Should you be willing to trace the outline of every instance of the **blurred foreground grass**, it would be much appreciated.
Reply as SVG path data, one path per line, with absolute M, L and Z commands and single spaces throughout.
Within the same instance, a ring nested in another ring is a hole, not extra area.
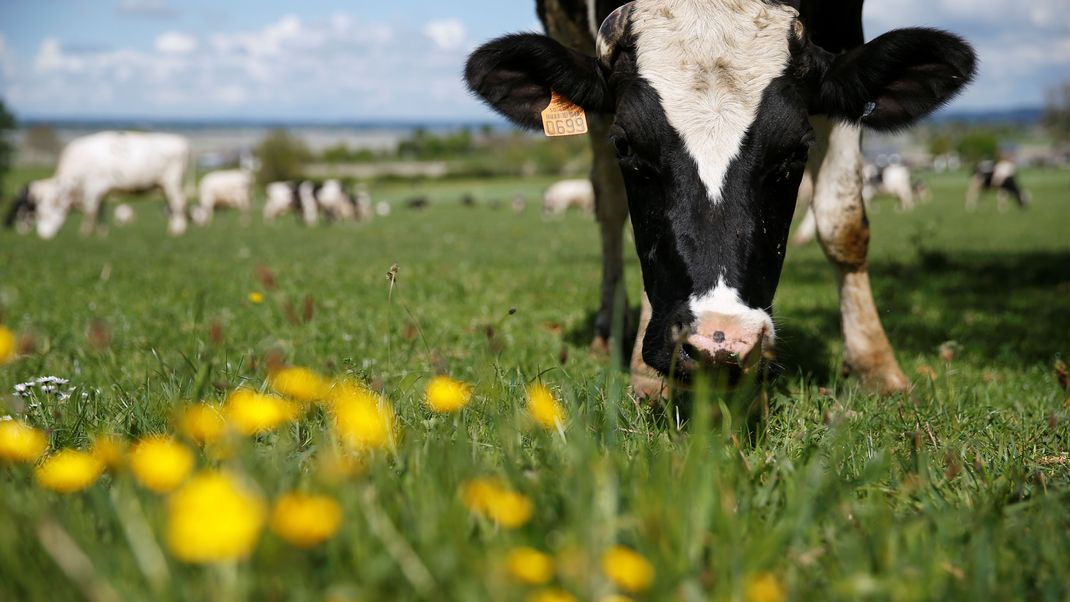
M 292 221 L 242 228 L 233 214 L 179 239 L 167 238 L 158 201 L 140 205 L 137 224 L 85 241 L 75 233 L 77 218 L 51 243 L 0 231 L 0 322 L 21 334 L 33 351 L 0 370 L 0 409 L 47 431 L 52 449 L 85 448 L 101 433 L 132 439 L 174 431 L 173 418 L 184 401 L 221 401 L 238 386 L 264 390 L 269 365 L 279 360 L 362 382 L 382 392 L 397 412 L 397 446 L 362 458 L 358 474 L 341 478 L 322 464 L 336 448 L 322 407 L 267 435 L 235 440 L 227 459 L 198 452 L 198 469 L 222 467 L 241 477 L 266 504 L 293 490 L 332 496 L 343 508 L 341 531 L 323 545 L 301 551 L 267 530 L 247 561 L 204 567 L 179 562 L 164 537 L 167 499 L 139 487 L 126 472 L 106 476 L 85 492 L 66 496 L 41 490 L 25 465 L 0 465 L 0 599 L 521 600 L 552 586 L 583 600 L 602 600 L 621 587 L 607 576 L 602 555 L 617 543 L 638 552 L 654 566 L 654 581 L 628 595 L 643 600 L 1064 600 L 1070 597 L 1070 410 L 1053 366 L 1070 351 L 1070 174 L 1024 173 L 1035 206 L 998 215 L 992 198 L 975 214 L 963 213 L 964 177 L 933 177 L 934 202 L 902 215 L 885 199 L 874 206 L 872 268 L 879 308 L 902 364 L 917 386 L 910 397 L 875 398 L 839 376 L 838 310 L 832 272 L 817 248 L 792 249 L 777 300 L 783 374 L 765 386 L 768 414 L 746 417 L 749 400 L 698 393 L 690 423 L 681 425 L 673 412 L 638 404 L 626 394 L 627 375 L 588 351 L 599 274 L 598 239 L 589 219 L 576 215 L 547 223 L 538 216 L 537 198 L 545 182 L 492 181 L 385 187 L 372 193 L 391 202 L 426 193 L 435 203 L 424 213 L 403 210 L 368 224 L 304 229 Z M 495 477 L 533 502 L 531 519 L 513 530 L 472 514 L 460 499 L 464 482 Z M 472 385 L 474 399 L 458 414 L 436 415 L 422 402 L 426 385 L 439 372 Z M 527 415 L 525 390 L 534 382 L 547 384 L 568 411 L 561 431 L 540 429 Z M 525 545 L 553 556 L 551 583 L 527 585 L 509 576 L 509 552 Z M 49 375 L 69 379 L 76 392 L 66 401 L 42 392 L 20 399 L 10 395 L 17 383 Z M 530 200 L 524 215 L 513 215 L 507 204 L 519 192 Z M 630 301 L 638 299 L 638 266 L 628 259 Z M 468 191 L 482 202 L 472 210 L 456 203 Z M 396 287 L 386 276 L 397 265 Z

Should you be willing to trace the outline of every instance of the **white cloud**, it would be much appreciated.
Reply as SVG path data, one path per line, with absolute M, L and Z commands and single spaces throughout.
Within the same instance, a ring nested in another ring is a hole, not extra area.
M 188 54 L 197 50 L 199 43 L 196 37 L 186 34 L 172 31 L 159 35 L 155 41 L 154 46 L 157 51 L 166 54 Z
M 465 42 L 467 35 L 467 30 L 463 22 L 458 19 L 444 19 L 442 20 L 432 21 L 426 24 L 423 30 L 424 35 L 431 39 L 439 49 L 448 51 L 460 48 Z
M 64 55 L 62 46 L 59 40 L 53 37 L 46 37 L 42 42 L 34 62 L 36 70 L 40 72 L 59 71 L 70 67 L 69 61 Z
M 225 30 L 199 38 L 172 30 L 157 37 L 148 48 L 124 47 L 94 51 L 67 45 L 56 36 L 42 40 L 29 68 L 0 85 L 0 92 L 8 95 L 19 110 L 36 114 L 90 114 L 180 117 L 263 116 L 288 116 L 313 119 L 350 118 L 362 119 L 419 117 L 428 119 L 484 114 L 464 88 L 460 73 L 465 58 L 467 34 L 456 27 L 435 28 L 437 40 L 419 30 L 406 29 L 341 12 L 319 20 L 286 15 L 259 28 Z M 426 99 L 435 98 L 435 104 L 429 107 Z

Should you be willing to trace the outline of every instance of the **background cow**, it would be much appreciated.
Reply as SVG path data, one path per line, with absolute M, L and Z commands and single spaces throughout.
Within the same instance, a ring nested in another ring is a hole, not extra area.
M 252 191 L 254 183 L 253 173 L 243 170 L 225 170 L 212 172 L 204 176 L 199 185 L 199 205 L 193 213 L 194 221 L 200 225 L 205 225 L 210 222 L 215 211 L 221 208 L 228 208 L 240 211 L 245 220 L 252 208 Z
M 548 216 L 559 216 L 564 214 L 571 208 L 575 208 L 587 213 L 594 214 L 595 204 L 595 196 L 594 187 L 589 179 L 580 180 L 566 180 L 558 182 L 549 187 L 544 195 L 543 206 L 543 215 Z
M 39 199 L 46 199 L 55 196 L 56 181 L 52 178 L 29 182 L 20 191 L 9 208 L 4 221 L 4 225 L 9 228 L 14 227 L 21 233 L 25 233 L 33 228 Z
M 876 311 L 866 268 L 869 230 L 862 198 L 861 125 L 889 131 L 907 126 L 956 95 L 975 73 L 976 57 L 969 45 L 954 35 L 931 29 L 897 30 L 864 44 L 860 0 L 781 2 L 751 0 L 717 3 L 695 0 L 636 0 L 627 4 L 598 2 L 582 6 L 543 0 L 538 7 L 552 39 L 532 34 L 506 36 L 482 46 L 470 57 L 465 74 L 470 88 L 495 109 L 519 125 L 541 129 L 540 116 L 554 93 L 587 111 L 595 146 L 594 184 L 606 258 L 602 318 L 618 296 L 622 215 L 611 215 L 604 208 L 623 199 L 608 163 L 620 165 L 647 294 L 639 336 L 643 360 L 662 374 L 685 379 L 698 370 L 725 369 L 734 374 L 760 361 L 776 341 L 771 313 L 800 182 L 807 163 L 817 176 L 813 208 L 822 245 L 839 273 L 846 364 L 877 390 L 901 390 L 910 386 L 895 359 Z
M 1007 195 L 1013 197 L 1021 209 L 1028 207 L 1028 194 L 1020 187 L 1017 177 L 1017 169 L 1014 163 L 1006 159 L 1002 159 L 997 162 L 983 161 L 975 168 L 967 194 L 966 211 L 975 211 L 982 193 L 995 190 L 997 194 L 997 207 L 999 211 L 1007 211 Z
M 85 213 L 81 229 L 84 236 L 93 232 L 104 200 L 111 193 L 136 193 L 161 189 L 165 195 L 169 211 L 169 232 L 173 235 L 182 235 L 187 228 L 186 203 L 183 187 L 190 158 L 190 144 L 186 138 L 173 134 L 106 131 L 79 138 L 68 144 L 61 154 L 54 178 L 56 184 L 36 198 L 36 225 L 39 236 L 48 240 L 57 234 L 72 207 L 81 207 Z

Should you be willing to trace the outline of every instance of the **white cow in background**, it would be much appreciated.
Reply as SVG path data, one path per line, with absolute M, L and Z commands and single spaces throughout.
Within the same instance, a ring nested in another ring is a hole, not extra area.
M 891 196 L 898 199 L 900 211 L 912 211 L 915 207 L 914 185 L 910 169 L 904 165 L 897 163 L 893 163 L 883 168 L 870 164 L 865 164 L 863 172 L 864 176 L 863 199 L 868 204 L 873 198 L 879 194 Z
M 559 216 L 565 214 L 569 208 L 574 207 L 593 215 L 595 197 L 593 185 L 589 179 L 566 180 L 555 183 L 547 190 L 544 196 L 543 211 L 545 216 Z
M 222 208 L 230 208 L 240 211 L 245 221 L 252 205 L 252 192 L 254 181 L 253 175 L 249 171 L 239 170 L 226 170 L 212 172 L 204 176 L 199 185 L 199 206 L 193 212 L 194 221 L 199 225 L 205 225 L 210 222 L 215 210 Z
M 169 210 L 169 233 L 180 236 L 187 229 L 186 204 L 183 186 L 190 159 L 190 143 L 185 137 L 172 134 L 106 131 L 76 139 L 67 145 L 61 154 L 55 176 L 56 187 L 42 198 L 37 198 L 36 219 L 37 232 L 43 239 L 51 239 L 59 232 L 71 207 L 81 207 L 85 213 L 81 230 L 84 235 L 91 234 L 95 228 L 103 201 L 111 193 L 139 193 L 161 188 L 166 198 Z

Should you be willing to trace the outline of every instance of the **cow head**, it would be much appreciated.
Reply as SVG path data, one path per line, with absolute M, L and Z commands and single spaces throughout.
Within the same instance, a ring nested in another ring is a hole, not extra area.
M 903 128 L 947 101 L 973 77 L 976 59 L 969 45 L 954 35 L 931 29 L 895 30 L 844 54 L 834 55 L 811 43 L 794 4 L 768 0 L 636 0 L 615 11 L 602 25 L 597 42 L 597 58 L 578 53 L 542 35 L 509 35 L 484 45 L 472 54 L 465 69 L 468 84 L 487 104 L 519 125 L 536 128 L 553 91 L 591 112 L 616 115 L 610 134 L 625 181 L 632 223 L 645 286 L 654 311 L 643 345 L 643 360 L 663 373 L 684 376 L 704 366 L 746 365 L 775 343 L 771 304 L 779 281 L 796 195 L 814 137 L 808 116 L 817 114 L 882 130 Z
M 53 239 L 62 227 L 69 212 L 71 192 L 62 190 L 56 179 L 33 182 L 30 186 L 30 191 L 35 203 L 35 216 L 36 230 L 40 238 L 47 240 Z
M 25 185 L 12 202 L 4 219 L 4 226 L 8 228 L 18 228 L 21 230 L 24 224 L 32 224 L 35 216 L 36 204 L 30 192 L 30 185 Z

